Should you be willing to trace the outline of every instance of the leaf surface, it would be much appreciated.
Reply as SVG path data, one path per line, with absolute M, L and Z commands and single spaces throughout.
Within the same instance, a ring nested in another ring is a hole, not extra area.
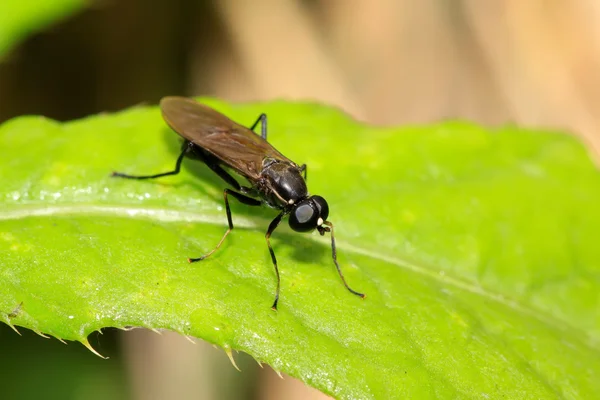
M 21 117 L 0 125 L 0 317 L 5 322 L 68 340 L 86 341 L 87 334 L 104 327 L 138 326 L 172 330 L 244 352 L 337 398 L 591 398 L 600 392 L 600 248 L 598 244 L 600 177 L 581 145 L 571 136 L 506 127 L 493 132 L 461 121 L 424 127 L 376 128 L 357 123 L 335 110 L 319 105 L 278 102 L 234 106 L 215 101 L 208 102 L 242 124 L 249 126 L 262 111 L 269 115 L 269 141 L 284 154 L 299 163 L 307 163 L 309 191 L 327 198 L 336 235 L 340 265 L 351 287 L 368 295 L 364 301 L 345 290 L 332 263 L 329 237 L 291 232 L 285 220 L 271 239 L 279 261 L 282 283 L 279 312 L 271 311 L 276 279 L 263 235 L 275 211 L 232 203 L 235 229 L 218 252 L 200 263 L 188 264 L 185 258 L 201 256 L 216 245 L 226 228 L 221 181 L 202 164 L 186 159 L 182 173 L 148 182 L 110 178 L 113 170 L 137 175 L 172 171 L 179 149 L 179 138 L 165 126 L 157 107 L 140 107 L 62 124 L 40 117 Z

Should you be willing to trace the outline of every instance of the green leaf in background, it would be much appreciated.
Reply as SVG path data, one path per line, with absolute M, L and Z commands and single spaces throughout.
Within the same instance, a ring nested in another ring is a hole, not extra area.
M 365 301 L 345 291 L 332 263 L 328 238 L 292 232 L 284 223 L 272 237 L 283 277 L 279 312 L 270 311 L 276 281 L 263 235 L 276 212 L 232 203 L 235 229 L 219 251 L 202 263 L 188 264 L 185 258 L 202 255 L 214 246 L 227 228 L 222 195 L 223 183 L 201 164 L 185 160 L 182 174 L 153 181 L 132 181 L 110 178 L 111 170 L 145 174 L 172 170 L 179 148 L 178 137 L 166 127 L 157 108 L 139 108 L 62 124 L 40 117 L 21 117 L 0 125 L 0 318 L 6 322 L 64 339 L 85 342 L 88 333 L 106 327 L 137 326 L 168 329 L 204 339 L 227 349 L 240 350 L 338 398 L 499 398 L 594 398 L 600 391 L 600 251 L 598 244 L 600 177 L 583 147 L 570 136 L 508 128 L 490 132 L 471 124 L 450 122 L 428 127 L 376 128 L 358 124 L 339 112 L 320 105 L 275 103 L 234 106 L 212 101 L 213 105 L 243 124 L 250 125 L 261 111 L 269 114 L 269 140 L 290 159 L 307 164 L 309 189 L 327 198 L 336 230 L 341 266 L 351 286 L 367 294 Z
M 38 31 L 53 23 L 78 10 L 88 3 L 86 0 L 2 0 L 0 3 L 0 60 L 9 50 L 30 33 Z

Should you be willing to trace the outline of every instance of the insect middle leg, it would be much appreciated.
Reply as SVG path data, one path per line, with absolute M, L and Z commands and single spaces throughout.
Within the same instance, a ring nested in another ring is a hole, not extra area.
M 277 227 L 286 213 L 282 212 L 276 217 L 272 221 L 269 226 L 265 236 L 268 247 L 270 253 L 277 277 L 277 281 L 276 294 L 274 302 L 271 308 L 275 311 L 277 311 L 277 308 L 280 291 L 280 277 L 276 257 L 273 249 L 270 243 L 270 237 L 273 232 Z
M 302 172 L 304 177 L 305 182 L 307 179 L 307 166 L 306 164 L 302 164 L 300 167 L 300 172 Z
M 177 175 L 180 171 L 181 165 L 185 155 L 193 150 L 194 144 L 187 141 L 183 144 L 181 153 L 178 157 L 176 162 L 175 169 L 172 171 L 151 175 L 130 175 L 118 172 L 113 172 L 111 176 L 124 178 L 141 180 L 146 179 L 152 179 L 164 176 L 173 175 Z
M 267 115 L 263 112 L 257 119 L 251 127 L 250 130 L 254 131 L 254 130 L 260 121 L 261 123 L 261 135 L 262 139 L 266 140 L 267 138 Z
M 244 204 L 252 206 L 260 206 L 261 202 L 260 201 L 241 194 L 229 189 L 225 189 L 223 193 L 224 193 L 224 198 L 226 209 L 226 213 L 228 221 L 228 228 L 227 230 L 215 248 L 208 253 L 201 257 L 197 258 L 188 258 L 188 262 L 192 263 L 203 260 L 211 255 L 220 248 L 225 239 L 234 228 L 229 204 L 228 199 L 228 195 L 232 195 L 234 197 L 239 201 Z

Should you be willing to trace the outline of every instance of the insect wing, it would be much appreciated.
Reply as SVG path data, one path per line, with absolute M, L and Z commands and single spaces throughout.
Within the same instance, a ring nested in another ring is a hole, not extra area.
M 295 165 L 292 161 L 288 159 L 279 152 L 264 139 L 249 129 L 234 122 L 227 117 L 211 108 L 188 98 L 180 97 L 164 97 L 160 103 L 163 117 L 170 127 L 183 137 L 219 158 L 222 162 L 235 170 L 241 175 L 254 180 L 258 179 L 262 170 L 264 157 L 269 157 Z

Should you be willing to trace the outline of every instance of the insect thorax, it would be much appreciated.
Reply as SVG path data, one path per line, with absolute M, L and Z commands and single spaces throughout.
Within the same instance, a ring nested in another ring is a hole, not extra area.
M 261 193 L 263 198 L 268 205 L 275 208 L 285 208 L 297 203 L 308 196 L 306 184 L 302 176 L 299 168 L 294 164 L 278 160 L 268 159 L 268 162 L 263 163 L 264 167 L 261 173 L 261 177 L 264 185 L 261 189 Z

